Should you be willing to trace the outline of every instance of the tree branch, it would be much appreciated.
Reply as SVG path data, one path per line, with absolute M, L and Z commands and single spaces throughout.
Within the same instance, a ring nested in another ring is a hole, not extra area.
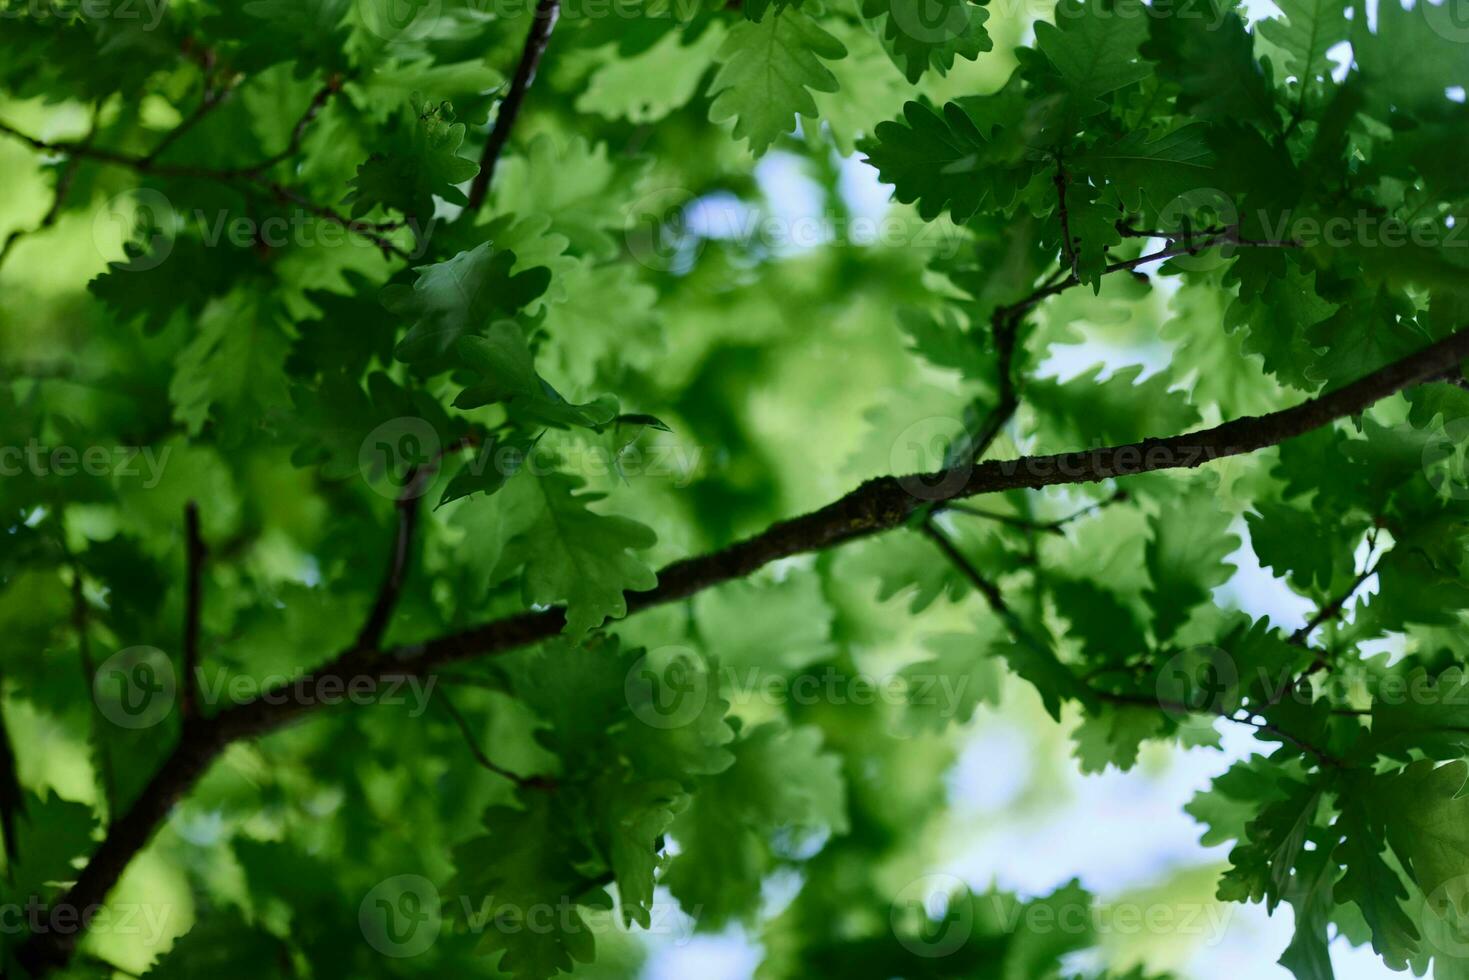
M 499 765 L 489 758 L 479 746 L 474 732 L 466 719 L 453 703 L 441 686 L 437 694 L 438 702 L 454 721 L 470 750 L 471 754 L 480 766 L 510 781 L 519 787 L 550 790 L 555 788 L 555 782 L 545 777 L 523 777 Z
M 498 109 L 495 124 L 488 138 L 479 162 L 480 169 L 473 181 L 468 197 L 467 213 L 472 215 L 480 209 L 488 193 L 498 161 L 507 143 L 559 15 L 561 0 L 538 0 L 523 50 L 509 89 Z
M 72 569 L 73 626 L 77 634 L 79 654 L 87 693 L 90 700 L 96 679 L 96 665 L 91 651 L 89 610 L 84 592 L 83 570 L 79 561 L 68 553 Z M 110 753 L 102 736 L 103 730 L 100 724 L 100 714 L 93 699 L 91 715 L 91 730 L 93 738 L 97 745 L 98 763 L 109 819 L 116 815 L 117 804 L 116 783 Z
M 1128 500 L 1130 495 L 1124 490 L 1118 490 L 1107 498 L 1095 502 L 1061 518 L 1048 521 L 1036 521 L 1016 516 L 991 511 L 964 504 L 950 503 L 944 509 L 997 522 L 1024 530 L 1062 535 L 1065 525 L 1113 504 Z
M 915 496 L 909 489 L 942 490 L 946 500 L 1009 490 L 1084 483 L 1166 469 L 1184 468 L 1269 447 L 1362 411 L 1384 397 L 1440 375 L 1469 356 L 1469 329 L 1464 329 L 1341 388 L 1290 408 L 1257 417 L 1245 417 L 1192 433 L 1126 445 L 961 466 L 933 474 L 873 479 L 821 509 L 784 521 L 720 551 L 676 562 L 660 570 L 656 589 L 627 595 L 628 614 L 685 598 L 710 587 L 744 577 L 774 560 L 828 548 L 904 525 L 911 515 L 934 499 Z M 352 647 L 311 673 L 209 717 L 186 723 L 181 741 L 125 815 L 110 827 L 106 837 L 58 904 L 80 910 L 103 901 L 132 857 L 143 848 L 170 808 L 228 743 L 272 732 L 314 710 L 321 702 L 311 694 L 325 681 L 427 673 L 437 665 L 507 652 L 557 635 L 565 623 L 562 609 L 523 613 L 385 653 Z M 81 934 L 52 932 L 30 936 L 20 951 L 23 963 L 39 974 L 65 964 Z
M 1304 645 L 1311 633 L 1326 622 L 1340 616 L 1346 603 L 1376 571 L 1376 562 L 1371 559 L 1376 548 L 1377 532 L 1375 527 L 1368 535 L 1368 552 L 1361 572 L 1357 574 L 1345 591 L 1322 606 L 1310 620 L 1291 635 L 1289 642 L 1295 645 Z
M 351 219 L 332 208 L 312 201 L 283 183 L 266 178 L 263 172 L 297 154 L 305 132 L 332 94 L 340 89 L 342 79 L 334 75 L 316 96 L 295 128 L 285 151 L 246 167 L 220 168 L 161 163 L 154 159 L 156 152 L 140 157 L 92 146 L 89 142 L 46 141 L 31 136 L 1 121 L 0 132 L 23 142 L 40 152 L 63 154 L 74 160 L 81 158 L 154 176 L 208 180 L 234 187 L 243 193 L 295 204 L 314 216 L 343 228 L 371 242 L 385 255 L 408 259 L 414 256 L 380 233 L 404 227 L 405 221 L 365 222 Z
M 1079 280 L 1078 261 L 1070 231 L 1066 194 L 1068 180 L 1060 153 L 1055 156 L 1056 170 L 1053 180 L 1057 191 L 1058 213 L 1061 231 L 1061 251 L 1071 278 Z
M 186 550 L 186 599 L 183 632 L 180 714 L 185 721 L 198 714 L 198 678 L 203 566 L 207 553 L 200 530 L 198 506 L 195 501 L 189 501 L 185 508 Z
M 227 100 L 229 96 L 243 79 L 238 76 L 227 79 L 223 86 L 216 88 L 209 72 L 206 69 L 205 86 L 199 106 L 180 123 L 166 134 L 142 160 L 150 164 Z
M 19 780 L 17 763 L 11 738 L 5 721 L 3 691 L 4 677 L 0 674 L 0 839 L 6 859 L 6 869 L 15 867 L 19 859 L 16 819 L 24 815 L 24 791 Z
M 77 157 L 69 157 L 59 170 L 52 203 L 37 225 L 30 229 L 19 228 L 12 231 L 0 246 L 0 266 L 2 266 L 16 244 L 29 235 L 36 234 L 54 226 L 59 218 L 67 195 L 75 178 L 79 162 Z M 89 145 L 96 134 L 100 113 L 94 108 L 89 130 L 82 140 L 82 145 Z
M 406 573 L 419 513 L 418 499 L 432 470 L 409 470 L 405 485 L 396 503 L 397 525 L 387 570 L 371 611 L 358 635 L 354 649 L 361 651 L 369 651 L 377 649 L 389 624 L 401 592 Z
M 1029 647 L 1038 655 L 1045 658 L 1054 658 L 1054 652 L 1021 621 L 1008 604 L 999 588 L 979 571 L 938 527 L 930 517 L 921 524 L 921 530 L 983 597 L 992 610 L 1002 621 L 1016 642 Z

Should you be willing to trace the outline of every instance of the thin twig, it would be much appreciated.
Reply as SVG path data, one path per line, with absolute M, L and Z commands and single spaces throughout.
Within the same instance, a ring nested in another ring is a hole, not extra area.
M 436 700 L 451 717 L 461 733 L 473 757 L 480 766 L 524 788 L 553 789 L 555 785 L 554 781 L 544 777 L 524 777 L 499 765 L 489 758 L 480 747 L 474 732 L 466 719 L 441 687 L 438 691 Z
M 2 266 L 16 244 L 25 237 L 39 233 L 55 225 L 60 216 L 67 195 L 74 181 L 79 164 L 78 157 L 69 157 L 59 170 L 52 203 L 37 225 L 30 229 L 14 229 L 0 246 L 0 266 Z M 94 107 L 92 120 L 87 133 L 82 140 L 82 145 L 89 145 L 96 136 L 99 114 Z
M 1225 231 L 1202 240 L 1189 239 L 1182 242 L 1175 241 L 1156 251 L 1128 260 L 1111 263 L 1102 270 L 1103 275 L 1121 271 L 1129 271 L 1146 264 L 1186 254 L 1193 254 L 1221 244 L 1230 244 L 1246 247 L 1277 248 L 1289 248 L 1300 247 L 1298 242 L 1269 242 L 1238 238 L 1237 229 L 1226 229 Z M 1041 288 L 1026 298 L 997 311 L 997 315 L 1009 316 L 1026 311 L 1044 299 L 1078 285 L 1082 282 L 1074 273 L 1059 281 Z
M 6 859 L 6 878 L 13 883 L 13 871 L 20 858 L 17 834 L 17 819 L 24 816 L 24 792 L 19 779 L 17 761 L 4 714 L 4 677 L 0 674 L 0 839 Z
M 1377 529 L 1373 528 L 1368 535 L 1368 552 L 1361 572 L 1357 574 L 1344 592 L 1322 606 L 1310 620 L 1291 635 L 1289 642 L 1295 645 L 1304 645 L 1311 633 L 1328 621 L 1337 618 L 1343 611 L 1345 605 L 1361 587 L 1376 571 L 1377 562 L 1371 559 L 1376 547 Z
M 28 135 L 1 121 L 0 132 L 22 141 L 39 151 L 84 158 L 150 175 L 208 180 L 234 187 L 242 192 L 266 196 L 279 202 L 290 202 L 317 217 L 339 226 L 372 242 L 385 256 L 394 255 L 405 260 L 414 256 L 379 232 L 403 227 L 404 222 L 369 223 L 351 219 L 332 208 L 312 201 L 282 183 L 260 176 L 260 170 L 269 160 L 243 168 L 220 168 L 167 164 L 96 147 L 84 143 L 46 141 Z
M 1061 251 L 1071 278 L 1079 279 L 1078 261 L 1070 231 L 1066 192 L 1069 181 L 1064 168 L 1061 155 L 1058 151 L 1055 158 L 1056 172 L 1053 179 L 1057 194 L 1059 219 L 1061 231 Z
M 406 483 L 396 503 L 397 525 L 386 574 L 368 617 L 357 637 L 356 650 L 367 651 L 377 649 L 388 626 L 400 596 L 406 573 L 419 514 L 418 498 L 430 471 L 414 468 L 409 470 Z
M 480 169 L 473 181 L 468 197 L 467 213 L 471 215 L 478 212 L 488 193 L 498 161 L 508 141 L 527 93 L 534 80 L 538 66 L 547 46 L 560 12 L 560 0 L 538 0 L 523 50 L 509 89 L 498 107 L 495 124 L 488 138 L 479 162 Z
M 1313 756 L 1325 767 L 1341 768 L 1345 765 L 1341 760 L 1317 746 L 1286 731 L 1266 720 L 1237 715 L 1221 708 L 1205 708 L 1147 694 L 1114 692 L 1092 687 L 1092 693 L 1101 701 L 1117 705 L 1147 708 L 1157 708 L 1182 714 L 1209 714 L 1234 723 L 1248 726 L 1257 730 L 1272 734 Z
M 80 660 L 84 679 L 89 698 L 96 680 L 96 668 L 90 645 L 90 619 L 89 608 L 84 592 L 84 579 L 81 564 L 74 556 L 69 556 L 72 569 L 73 626 L 77 634 Z M 104 729 L 101 724 L 101 719 L 94 703 L 91 722 L 93 739 L 96 744 L 98 756 L 98 766 L 110 818 L 116 815 L 117 801 L 115 775 L 107 745 L 103 737 Z
M 236 76 L 227 80 L 222 87 L 215 88 L 211 80 L 206 78 L 204 92 L 199 106 L 164 136 L 142 160 L 150 165 L 171 147 L 175 143 L 200 123 L 217 108 L 225 102 L 242 80 L 242 76 Z
M 339 73 L 333 73 L 322 88 L 317 91 L 307 108 L 294 127 L 287 144 L 281 151 L 251 166 L 237 171 L 240 176 L 254 177 L 296 156 L 300 151 L 306 134 L 309 128 L 333 96 L 340 92 L 344 79 Z
M 949 503 L 943 508 L 953 511 L 998 522 L 1025 530 L 1059 535 L 1064 533 L 1064 527 L 1068 524 L 1114 503 L 1123 502 L 1130 498 L 1126 490 L 1118 490 L 1107 498 L 1093 503 L 1061 518 L 1048 521 L 1036 521 L 1020 517 L 987 510 L 962 503 Z
M 975 565 L 967 559 L 948 536 L 942 532 L 930 516 L 921 526 L 921 530 L 984 598 L 991 609 L 1002 621 L 1016 642 L 1028 647 L 1038 656 L 1047 659 L 1055 659 L 1055 655 L 1051 648 L 1030 630 L 1008 604 L 999 588 L 979 571 Z
M 185 507 L 186 553 L 186 600 L 183 632 L 182 685 L 180 704 L 180 715 L 186 722 L 198 715 L 198 679 L 203 577 L 203 567 L 207 554 L 207 549 L 202 537 L 197 502 L 189 501 Z

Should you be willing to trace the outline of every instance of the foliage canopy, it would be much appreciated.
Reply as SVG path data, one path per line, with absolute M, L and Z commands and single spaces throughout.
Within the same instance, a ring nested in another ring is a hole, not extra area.
M 5 855 L 0 936 L 7 976 L 628 976 L 644 954 L 628 930 L 667 934 L 675 907 L 700 931 L 744 925 L 764 947 L 760 976 L 1144 977 L 1167 966 L 1110 946 L 1078 881 L 1029 897 L 958 886 L 941 845 L 963 830 L 945 783 L 975 718 L 1002 706 L 1072 740 L 1068 767 L 1131 770 L 1159 744 L 1199 749 L 1244 725 L 1259 743 L 1187 806 L 1208 845 L 1231 843 L 1216 899 L 1290 906 L 1296 932 L 1279 960 L 1299 980 L 1332 978 L 1328 944 L 1370 946 L 1390 968 L 1447 980 L 1469 976 L 1469 642 L 1465 642 L 1469 315 L 1469 35 L 1450 4 L 1289 0 L 1257 22 L 1228 0 L 1062 0 L 1052 9 L 965 0 L 538 0 L 1 1 L 0 152 L 12 191 L 0 209 L 0 508 L 0 819 Z M 1239 608 L 1235 567 L 1248 552 L 1306 608 L 1298 629 Z M 876 173 L 898 203 L 875 211 L 859 192 Z

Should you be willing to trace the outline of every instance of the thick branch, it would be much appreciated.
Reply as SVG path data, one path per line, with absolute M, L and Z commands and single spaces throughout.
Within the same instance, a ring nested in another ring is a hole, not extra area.
M 560 11 L 560 0 L 538 0 L 519 63 L 509 89 L 497 111 L 496 121 L 484 148 L 480 161 L 480 169 L 473 181 L 468 197 L 467 213 L 472 215 L 478 211 L 487 196 L 498 161 L 503 152 L 548 43 Z
M 1091 450 L 980 463 L 931 474 L 873 479 L 819 510 L 774 525 L 763 532 L 720 551 L 676 562 L 661 570 L 656 589 L 627 595 L 628 614 L 688 597 L 700 591 L 745 576 L 778 559 L 822 549 L 902 526 L 914 512 L 935 502 L 1009 490 L 1084 483 L 1165 469 L 1186 468 L 1275 445 L 1361 411 L 1402 389 L 1439 376 L 1469 356 L 1469 329 L 1462 330 L 1338 390 L 1290 408 L 1258 417 L 1247 417 L 1189 434 Z M 315 672 L 209 718 L 187 723 L 180 743 L 126 815 L 118 820 L 59 904 L 81 909 L 102 902 L 130 860 L 147 842 L 172 805 L 186 791 L 227 743 L 271 732 L 315 709 L 322 702 L 312 695 L 324 681 L 427 673 L 440 664 L 503 653 L 557 635 L 565 624 L 562 609 L 524 613 L 434 639 L 428 643 L 381 653 L 351 648 Z M 33 935 L 22 949 L 25 962 L 41 973 L 67 962 L 79 933 Z

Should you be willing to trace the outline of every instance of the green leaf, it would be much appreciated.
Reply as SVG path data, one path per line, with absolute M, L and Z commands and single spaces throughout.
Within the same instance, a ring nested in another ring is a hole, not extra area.
M 1372 703 L 1370 749 L 1375 753 L 1410 762 L 1419 751 L 1432 759 L 1447 760 L 1461 758 L 1469 747 L 1469 679 L 1462 668 L 1455 666 L 1434 677 L 1422 668 L 1381 679 L 1382 691 Z
M 1369 805 L 1386 829 L 1387 840 L 1422 893 L 1431 896 L 1447 884 L 1469 874 L 1469 799 L 1461 796 L 1469 766 L 1461 759 L 1438 766 L 1432 760 L 1421 760 L 1394 774 L 1373 780 L 1367 791 L 1372 794 Z
M 693 603 L 698 629 L 714 659 L 724 668 L 742 672 L 755 667 L 773 671 L 797 670 L 825 660 L 835 652 L 831 639 L 833 616 L 822 593 L 820 577 L 812 573 L 793 572 L 780 581 L 733 582 L 701 594 Z
M 386 154 L 377 154 L 361 165 L 350 183 L 353 189 L 345 201 L 351 204 L 351 217 L 358 218 L 378 207 L 399 212 L 422 223 L 428 222 L 434 215 L 434 198 L 438 197 L 452 204 L 466 205 L 469 201 L 458 186 L 478 174 L 478 163 L 457 155 L 466 134 L 466 124 L 454 122 L 452 107 L 445 101 L 437 106 L 423 105 L 412 120 L 406 144 Z
M 1105 381 L 1099 380 L 1104 366 L 1098 365 L 1066 383 L 1050 380 L 1035 382 L 1027 388 L 1027 399 L 1042 417 L 1042 430 L 1058 442 L 1058 447 L 1081 449 L 1134 442 L 1153 435 L 1183 433 L 1199 420 L 1197 410 L 1191 405 L 1185 392 L 1169 390 L 1174 384 L 1166 372 L 1156 373 L 1138 383 L 1144 367 L 1137 365 L 1115 370 Z
M 1303 589 L 1326 588 L 1341 570 L 1343 551 L 1333 546 L 1328 528 L 1310 511 L 1263 500 L 1255 504 L 1256 513 L 1246 515 L 1252 546 L 1261 564 L 1283 577 L 1288 576 L 1294 584 Z
M 935 655 L 904 667 L 899 673 L 906 683 L 905 698 L 908 719 L 915 729 L 941 731 L 951 724 L 967 724 L 980 703 L 999 705 L 1003 674 L 999 663 L 981 635 L 974 633 L 947 633 L 927 637 L 923 646 Z
M 1417 4 L 1409 11 L 1397 0 L 1387 0 L 1379 6 L 1376 31 L 1371 33 L 1365 16 L 1353 20 L 1352 37 L 1353 52 L 1380 112 L 1387 115 L 1392 108 L 1430 118 L 1448 111 L 1446 89 L 1463 84 L 1463 27 L 1455 19 L 1455 9 L 1443 4 Z
M 760 22 L 742 21 L 732 28 L 715 58 L 721 65 L 710 86 L 709 121 L 719 124 L 734 119 L 734 137 L 747 140 L 753 153 L 762 154 L 777 137 L 794 130 L 797 114 L 815 120 L 818 111 L 811 93 L 836 91 L 836 79 L 823 62 L 844 58 L 847 49 L 800 9 L 788 7 L 768 13 Z
M 650 567 L 630 552 L 651 547 L 658 538 L 648 527 L 625 517 L 597 514 L 587 506 L 602 499 L 603 494 L 574 492 L 584 485 L 580 478 L 560 473 L 536 475 L 524 470 L 511 480 L 499 496 L 516 526 L 521 526 L 526 562 L 523 585 L 526 602 L 544 605 L 566 605 L 566 632 L 574 637 L 602 624 L 608 617 L 619 618 L 627 613 L 623 592 L 653 589 L 658 580 Z
M 1233 120 L 1273 129 L 1278 122 L 1270 85 L 1254 56 L 1252 39 L 1240 15 L 1224 0 L 1183 0 L 1172 8 L 1171 16 L 1149 18 L 1150 39 L 1141 47 L 1143 56 L 1156 62 L 1157 75 L 1179 87 L 1178 108 L 1205 119 Z
M 479 493 L 489 496 L 497 492 L 517 473 L 536 444 L 536 439 L 513 433 L 507 436 L 493 436 L 463 465 L 446 486 L 438 502 L 438 506 Z
M 1305 273 L 1291 265 L 1284 277 L 1272 279 L 1260 299 L 1252 304 L 1238 299 L 1227 313 L 1225 324 L 1231 331 L 1247 324 L 1249 332 L 1243 348 L 1248 352 L 1262 355 L 1266 369 L 1284 383 L 1303 390 L 1314 390 L 1319 383 L 1312 375 L 1316 358 L 1310 330 L 1315 325 L 1327 320 L 1340 307 L 1319 296 L 1316 287 L 1316 272 Z
M 418 277 L 412 286 L 394 284 L 383 289 L 382 301 L 390 311 L 412 320 L 412 325 L 399 344 L 396 353 L 399 359 L 430 370 L 446 368 L 446 357 L 461 337 L 486 331 L 497 318 L 514 313 L 545 292 L 551 278 L 548 270 L 538 267 L 511 275 L 516 259 L 514 253 L 497 249 L 488 241 L 443 262 L 416 268 Z
M 617 190 L 633 181 L 629 166 L 610 157 L 607 144 L 593 144 L 578 135 L 561 141 L 545 133 L 531 140 L 522 154 L 506 160 L 494 183 L 494 200 L 506 210 L 524 213 L 530 208 L 550 217 L 553 230 L 565 235 L 575 249 L 605 258 L 616 254 L 620 243 L 609 233 L 624 226 L 628 213 Z
M 1353 802 L 1344 806 L 1337 825 L 1343 836 L 1336 857 L 1346 869 L 1337 887 L 1341 899 L 1355 903 L 1371 929 L 1373 949 L 1390 962 L 1402 963 L 1416 950 L 1420 935 L 1402 907 L 1409 895 L 1402 878 L 1383 858 L 1384 845 L 1380 828 L 1359 803 Z
M 464 390 L 455 401 L 455 407 L 467 409 L 503 402 L 512 415 L 531 423 L 556 426 L 579 426 L 599 430 L 617 417 L 617 401 L 609 396 L 581 405 L 569 403 L 536 372 L 533 356 L 519 325 L 511 320 L 496 320 L 482 336 L 466 336 L 459 339 L 455 348 L 459 361 L 477 376 L 478 381 Z
M 656 44 L 634 55 L 608 58 L 589 79 L 585 88 L 576 98 L 576 110 L 640 124 L 655 123 L 692 100 L 726 35 L 720 24 L 712 24 L 691 40 L 681 31 L 669 31 Z
M 847 829 L 845 787 L 836 757 L 822 753 L 820 734 L 812 728 L 790 729 L 778 722 L 748 730 L 732 747 L 737 761 L 728 769 L 704 782 L 688 809 L 678 816 L 671 831 L 683 850 L 671 862 L 665 882 L 683 907 L 701 909 L 701 924 L 715 928 L 732 919 L 749 918 L 757 911 L 761 883 L 770 863 L 769 838 L 779 826 L 811 831 L 824 827 L 841 834 Z
M 956 58 L 975 60 L 982 53 L 992 49 L 993 43 L 984 26 L 988 16 L 986 8 L 974 0 L 934 0 L 921 4 L 895 0 L 861 0 L 861 15 L 873 22 L 884 22 L 883 40 L 893 60 L 910 83 L 917 83 L 929 68 L 944 76 L 953 66 Z
M 220 427 L 222 442 L 235 446 L 263 428 L 268 430 L 290 403 L 284 371 L 289 342 L 276 321 L 277 312 L 259 296 L 241 290 L 209 305 L 199 319 L 197 335 L 179 354 L 168 394 L 174 405 L 174 418 L 196 436 L 211 419 Z
M 1064 80 L 1075 113 L 1083 118 L 1106 110 L 1102 97 L 1140 81 L 1150 75 L 1150 67 L 1139 59 L 1138 48 L 1146 38 L 1148 21 L 1145 8 L 1136 0 L 1105 4 L 1100 0 L 1062 0 L 1055 9 L 1055 24 L 1041 22 L 1036 24 L 1036 46 L 1051 62 Z
M 1350 23 L 1346 18 L 1347 0 L 1283 0 L 1279 5 L 1283 18 L 1262 20 L 1258 27 L 1260 35 L 1283 49 L 1289 55 L 1284 67 L 1295 75 L 1301 85 L 1330 75 L 1331 63 L 1325 53 L 1336 44 L 1347 39 Z
M 572 969 L 574 962 L 591 963 L 595 953 L 592 929 L 578 906 L 591 884 L 576 869 L 577 851 L 553 811 L 549 794 L 532 792 L 523 801 L 527 808 L 490 807 L 482 820 L 488 832 L 454 848 L 455 877 L 446 890 L 450 907 L 477 918 L 476 923 L 482 931 L 478 947 L 484 953 L 504 952 L 497 965 L 518 980 L 543 980 Z M 529 928 L 531 910 L 555 909 L 548 926 Z
M 1207 127 L 1195 122 L 1151 138 L 1143 131 L 1133 131 L 1117 138 L 1105 139 L 1077 156 L 1065 158 L 1068 168 L 1076 174 L 1107 181 L 1115 190 L 1126 209 L 1133 211 L 1141 210 L 1146 202 L 1155 214 L 1191 193 L 1209 186 L 1215 179 L 1212 172 L 1214 154 L 1205 140 Z
M 1235 568 L 1223 561 L 1239 544 L 1239 539 L 1227 531 L 1233 518 L 1219 507 L 1215 494 L 1207 485 L 1196 483 L 1149 519 L 1151 535 L 1146 552 L 1146 563 L 1152 584 L 1146 597 L 1153 611 L 1153 634 L 1161 641 L 1170 639 L 1187 618 L 1191 610 L 1209 596 L 1209 590 L 1227 581 Z
M 10 900 L 23 905 L 36 899 L 48 900 L 56 890 L 52 883 L 69 883 L 75 878 L 72 860 L 93 850 L 92 832 L 96 823 L 91 809 L 84 804 L 68 801 L 49 794 L 41 797 L 28 793 L 16 821 L 14 848 L 17 858 L 15 866 L 7 869 L 6 879 L 0 886 L 0 891 L 10 896 Z
M 654 897 L 654 875 L 661 863 L 658 855 L 659 845 L 676 816 L 687 804 L 688 799 L 675 780 L 624 785 L 608 800 L 605 819 L 609 841 L 609 859 L 614 873 L 626 925 L 636 923 L 646 929 L 651 926 L 651 913 Z
M 866 143 L 867 162 L 876 167 L 883 182 L 894 184 L 894 196 L 903 203 L 916 203 L 921 217 L 931 221 L 947 209 L 959 224 L 971 218 L 988 199 L 994 207 L 1007 207 L 1019 185 L 1028 178 L 1029 167 L 1019 163 L 1023 150 L 1006 131 L 1001 138 L 987 138 L 971 115 L 957 103 L 948 103 L 941 114 L 925 104 L 910 101 L 904 107 L 904 122 L 881 122 L 875 128 L 875 139 Z
M 1147 739 L 1161 734 L 1166 723 L 1155 709 L 1108 705 L 1101 708 L 1098 714 L 1088 715 L 1072 734 L 1076 747 L 1075 754 L 1083 773 L 1101 773 L 1111 764 L 1125 773 L 1136 764 L 1141 743 Z

